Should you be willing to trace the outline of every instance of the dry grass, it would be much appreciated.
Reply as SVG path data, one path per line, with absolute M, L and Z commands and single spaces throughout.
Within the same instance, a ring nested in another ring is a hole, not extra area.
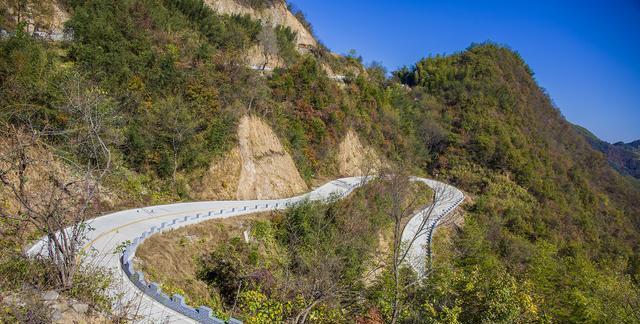
M 210 291 L 206 284 L 196 278 L 198 267 L 197 258 L 208 252 L 212 252 L 219 244 L 227 242 L 232 238 L 242 236 L 244 231 L 248 229 L 253 220 L 270 219 L 274 214 L 269 212 L 208 221 L 153 236 L 142 244 L 136 253 L 137 269 L 141 269 L 150 280 L 161 283 L 165 291 L 181 293 L 194 302 L 203 304 L 209 301 Z

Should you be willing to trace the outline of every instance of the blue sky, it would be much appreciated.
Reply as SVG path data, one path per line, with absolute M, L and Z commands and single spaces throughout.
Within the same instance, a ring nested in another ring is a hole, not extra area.
M 489 40 L 506 45 L 519 52 L 535 72 L 538 83 L 544 87 L 569 121 L 585 126 L 603 139 L 611 142 L 640 140 L 640 0 L 584 1 L 472 1 L 450 0 L 445 1 L 389 0 L 292 0 L 295 6 L 303 11 L 311 22 L 320 40 L 336 53 L 345 53 L 354 48 L 367 62 L 380 61 L 390 70 L 414 63 L 421 58 L 429 55 L 454 53 L 463 50 L 471 44 Z

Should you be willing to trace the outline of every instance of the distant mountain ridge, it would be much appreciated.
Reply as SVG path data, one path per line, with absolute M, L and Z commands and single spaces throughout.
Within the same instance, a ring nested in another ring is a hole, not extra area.
M 618 146 L 628 147 L 636 150 L 640 149 L 640 140 L 637 140 L 629 143 L 619 142 L 614 143 L 613 145 Z
M 577 131 L 585 137 L 592 147 L 606 155 L 608 161 L 614 169 L 623 174 L 631 176 L 637 179 L 640 179 L 640 139 L 629 143 L 619 142 L 612 144 L 600 139 L 594 134 L 582 126 L 574 125 Z

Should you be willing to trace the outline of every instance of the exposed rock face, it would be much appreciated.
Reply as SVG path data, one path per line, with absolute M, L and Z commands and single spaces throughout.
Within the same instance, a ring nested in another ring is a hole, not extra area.
M 317 42 L 313 36 L 288 9 L 286 3 L 281 0 L 275 0 L 272 5 L 261 10 L 257 10 L 250 7 L 244 6 L 234 0 L 205 0 L 206 3 L 219 13 L 232 15 L 236 14 L 243 15 L 247 14 L 254 19 L 260 20 L 273 26 L 280 25 L 289 27 L 293 31 L 297 33 L 297 44 L 299 49 L 303 50 L 310 47 L 317 47 Z
M 79 314 L 83 314 L 87 313 L 88 309 L 89 309 L 89 305 L 84 303 L 75 303 L 71 305 L 71 306 L 74 311 Z
M 246 116 L 241 119 L 238 130 L 239 148 L 242 164 L 242 168 L 238 185 L 237 199 L 265 199 L 280 198 L 299 194 L 307 191 L 308 187 L 300 175 L 291 157 L 284 149 L 279 140 L 268 125 L 258 118 Z
M 338 169 L 341 176 L 354 176 L 369 175 L 375 173 L 381 169 L 383 164 L 379 157 L 373 149 L 362 144 L 357 135 L 353 130 L 349 130 L 343 140 L 340 144 L 337 158 L 338 162 Z
M 64 31 L 64 23 L 70 18 L 69 15 L 58 2 L 53 2 L 53 15 L 49 26 L 46 26 L 46 29 L 52 32 L 56 32 L 60 33 Z
M 202 178 L 201 182 L 194 187 L 195 196 L 199 200 L 235 200 L 237 197 L 238 182 L 240 177 L 240 173 L 242 169 L 242 162 L 239 149 L 236 147 L 221 158 L 212 161 L 209 168 Z
M 44 293 L 43 292 L 42 299 L 45 301 L 54 301 L 58 299 L 59 297 L 59 293 L 55 291 L 48 291 Z
M 51 177 L 69 179 L 73 177 L 72 172 L 61 163 L 57 159 L 53 154 L 42 145 L 38 143 L 27 148 L 25 152 L 32 162 L 26 170 L 26 198 L 30 199 L 32 204 L 37 204 L 39 207 L 47 203 L 43 200 L 49 198 L 46 193 L 50 193 L 52 189 Z M 19 177 L 15 163 L 18 161 L 18 148 L 22 145 L 26 145 L 31 144 L 27 134 L 19 131 L 14 139 L 0 136 L 0 169 L 7 171 L 6 176 L 9 182 L 15 185 L 19 184 Z M 0 185 L 0 207 L 10 213 L 17 213 L 21 205 L 8 186 Z M 50 292 L 51 297 L 56 292 Z
M 253 46 L 247 51 L 246 56 L 246 63 L 250 66 L 260 68 L 264 66 L 268 69 L 273 69 L 283 67 L 284 63 L 283 59 L 277 56 L 272 57 L 267 60 L 263 54 L 263 46 L 260 44 L 258 44 Z
M 191 187 L 197 200 L 211 200 L 262 199 L 281 198 L 298 194 L 308 191 L 308 187 L 300 175 L 291 157 L 284 149 L 279 140 L 268 125 L 259 118 L 246 116 L 240 120 L 238 128 L 239 146 L 229 151 L 224 157 L 213 160 L 209 168 L 200 181 Z
M 59 1 L 43 1 L 36 4 L 31 4 L 20 12 L 26 24 L 26 32 L 43 31 L 57 33 L 62 33 L 64 28 L 64 23 L 69 19 L 69 15 Z M 0 3 L 0 9 L 5 9 L 6 13 L 4 22 L 8 28 L 12 30 L 16 28 L 18 12 L 17 5 L 9 3 L 5 4 Z

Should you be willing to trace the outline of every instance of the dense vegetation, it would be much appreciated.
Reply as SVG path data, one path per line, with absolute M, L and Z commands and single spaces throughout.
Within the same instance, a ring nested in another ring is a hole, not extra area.
M 391 207 L 389 185 L 384 181 L 375 181 L 357 190 L 345 199 L 323 203 L 307 202 L 266 219 L 253 222 L 251 226 L 251 241 L 247 243 L 237 236 L 213 246 L 213 251 L 199 255 L 197 278 L 211 286 L 211 294 L 207 296 L 194 296 L 216 309 L 234 312 L 248 323 L 277 322 L 299 320 L 304 317 L 316 322 L 330 323 L 347 322 L 356 317 L 364 316 L 380 300 L 389 301 L 382 290 L 389 287 L 382 282 L 378 286 L 374 283 L 386 274 L 381 265 L 388 261 L 392 231 L 392 219 L 388 216 Z M 423 183 L 413 182 L 406 203 L 419 208 L 428 204 L 433 192 Z
M 530 71 L 518 56 L 509 50 L 492 45 L 481 45 L 456 55 L 430 58 L 419 62 L 413 70 L 402 71 L 397 77 L 415 86 L 416 95 L 434 96 L 446 107 L 445 116 L 451 119 L 450 128 L 456 140 L 438 158 L 437 169 L 476 197 L 474 204 L 468 208 L 465 227 L 455 238 L 450 264 L 441 263 L 434 277 L 434 289 L 430 293 L 436 310 L 452 312 L 459 306 L 461 320 L 526 321 L 525 311 L 506 307 L 497 312 L 505 297 L 525 294 L 534 305 L 540 319 L 577 322 L 592 321 L 637 321 L 637 314 L 632 307 L 637 301 L 637 261 L 638 191 L 608 167 L 604 158 L 591 150 L 589 146 L 562 117 L 535 83 Z M 489 288 L 485 297 L 468 299 L 457 290 L 467 285 Z M 475 276 L 479 273 L 503 273 L 502 278 L 494 276 Z M 455 288 L 460 277 L 463 281 L 462 287 Z M 494 295 L 497 291 L 510 292 L 504 295 Z M 438 277 L 446 272 L 450 277 Z M 515 279 L 518 285 L 510 284 Z
M 464 226 L 451 232 L 451 240 L 442 240 L 432 275 L 407 298 L 401 320 L 433 322 L 638 322 L 640 267 L 639 238 L 640 190 L 609 167 L 605 158 L 591 147 L 562 116 L 535 81 L 531 70 L 513 50 L 493 44 L 479 44 L 453 55 L 431 57 L 393 73 L 392 79 L 376 64 L 339 85 L 328 77 L 322 65 L 359 64 L 355 58 L 328 59 L 328 53 L 292 54 L 290 31 L 278 31 L 280 47 L 289 48 L 287 66 L 266 77 L 245 67 L 240 54 L 256 43 L 262 25 L 248 17 L 218 15 L 198 1 L 146 0 L 70 0 L 65 2 L 74 13 L 67 25 L 75 31 L 75 40 L 60 44 L 37 41 L 23 33 L 0 41 L 0 121 L 5 125 L 27 126 L 47 130 L 46 134 L 61 134 L 76 121 L 62 109 L 70 86 L 81 84 L 86 92 L 102 94 L 101 111 L 113 122 L 104 126 L 114 155 L 114 171 L 106 185 L 114 189 L 117 205 L 146 204 L 190 198 L 190 183 L 199 177 L 213 157 L 226 153 L 234 144 L 235 122 L 243 113 L 261 114 L 280 135 L 306 180 L 334 174 L 330 151 L 351 126 L 393 164 L 400 164 L 413 173 L 435 175 L 466 191 L 473 199 L 467 206 Z M 382 275 L 370 309 L 358 309 L 363 317 L 372 309 L 387 321 L 388 307 Z M 16 255 L 24 241 L 4 239 L 12 234 L 3 220 L 3 240 Z M 290 211 L 294 215 L 321 219 L 331 209 Z M 284 244 L 288 239 L 281 222 L 266 226 Z M 304 258 L 308 251 L 304 245 L 292 244 L 290 254 Z M 54 148 L 65 148 L 65 139 L 51 135 L 47 142 Z M 357 259 L 340 265 L 346 274 L 360 263 Z M 71 151 L 70 159 L 83 159 L 83 152 Z M 331 223 L 334 234 L 343 229 Z M 275 302 L 258 298 L 258 304 Z M 224 248 L 245 249 L 240 244 Z M 286 302 L 282 294 L 276 302 Z M 346 249 L 348 255 L 359 252 Z

